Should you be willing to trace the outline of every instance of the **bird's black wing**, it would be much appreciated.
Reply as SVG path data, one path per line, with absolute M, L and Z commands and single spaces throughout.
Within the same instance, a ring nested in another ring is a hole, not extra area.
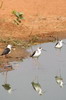
M 35 50 L 32 55 L 29 56 L 32 57 L 33 57 L 36 52 Z
M 6 48 L 1 55 L 5 55 L 9 53 L 10 51 L 10 49 L 8 48 Z
M 56 46 L 59 42 L 59 41 L 54 45 Z

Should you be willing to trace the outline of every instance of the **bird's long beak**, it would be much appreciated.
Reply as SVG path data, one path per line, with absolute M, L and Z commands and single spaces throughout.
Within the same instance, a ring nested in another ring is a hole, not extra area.
M 12 45 L 12 49 L 15 50 L 15 47 L 13 46 Z
M 64 42 L 62 43 L 66 45 L 66 43 Z
M 43 49 L 41 49 L 44 51 L 47 51 Z

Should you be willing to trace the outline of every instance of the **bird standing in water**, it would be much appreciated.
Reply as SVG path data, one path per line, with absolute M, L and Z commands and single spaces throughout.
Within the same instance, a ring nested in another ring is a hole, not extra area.
M 58 49 L 62 48 L 63 44 L 63 41 L 61 40 L 57 42 L 55 46 L 55 48 L 59 48 Z
M 5 56 L 11 52 L 12 47 L 13 46 L 9 44 L 4 50 L 1 55 L 1 56 L 5 55 Z
M 32 53 L 30 57 L 34 58 L 38 58 L 41 54 L 41 52 L 43 49 L 40 47 L 38 47 L 37 50 Z M 46 50 L 44 50 L 44 51 L 45 51 Z

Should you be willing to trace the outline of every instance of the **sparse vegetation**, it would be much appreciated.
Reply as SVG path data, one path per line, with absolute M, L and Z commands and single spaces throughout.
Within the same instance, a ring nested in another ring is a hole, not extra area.
M 12 14 L 14 14 L 16 18 L 14 21 L 18 26 L 20 24 L 22 19 L 24 19 L 23 15 L 25 15 L 21 12 L 18 12 L 14 10 L 13 12 L 12 10 Z

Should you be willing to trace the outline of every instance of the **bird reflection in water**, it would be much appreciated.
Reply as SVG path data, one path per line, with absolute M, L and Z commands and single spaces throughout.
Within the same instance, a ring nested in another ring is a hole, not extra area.
M 5 75 L 5 81 L 3 85 L 2 85 L 5 90 L 7 90 L 7 91 L 10 95 L 12 92 L 13 91 L 16 89 L 12 89 L 11 85 L 9 83 L 8 85 L 7 78 L 8 71 L 9 71 L 13 70 L 12 65 L 5 65 L 4 68 L 3 72 L 4 74 L 2 75 Z
M 64 85 L 63 78 L 61 76 L 55 76 L 56 83 L 57 83 L 62 89 Z
M 31 84 L 33 88 L 39 95 L 43 95 L 45 92 L 45 90 L 44 92 L 39 82 L 38 81 L 38 77 L 36 75 L 35 79 L 31 82 Z M 36 80 L 36 78 L 37 78 L 37 79 Z
M 5 81 L 3 85 L 1 86 L 5 87 L 3 88 L 9 92 L 7 93 L 11 93 L 12 91 L 11 85 L 7 83 L 7 72 L 8 74 L 7 70 L 4 74 L 5 76 Z
M 9 65 L 8 61 L 6 64 L 0 65 L 3 67 L 0 68 L 0 72 L 4 72 L 2 73 L 6 72 L 14 70 L 14 69 L 10 63 Z
M 43 93 L 41 86 L 38 82 L 31 82 L 32 86 L 33 87 L 35 91 L 37 91 L 39 95 L 42 95 Z
M 12 88 L 11 88 L 10 84 L 4 83 L 6 84 L 1 85 L 5 88 L 4 89 L 8 91 L 8 93 L 11 93 L 12 92 Z

